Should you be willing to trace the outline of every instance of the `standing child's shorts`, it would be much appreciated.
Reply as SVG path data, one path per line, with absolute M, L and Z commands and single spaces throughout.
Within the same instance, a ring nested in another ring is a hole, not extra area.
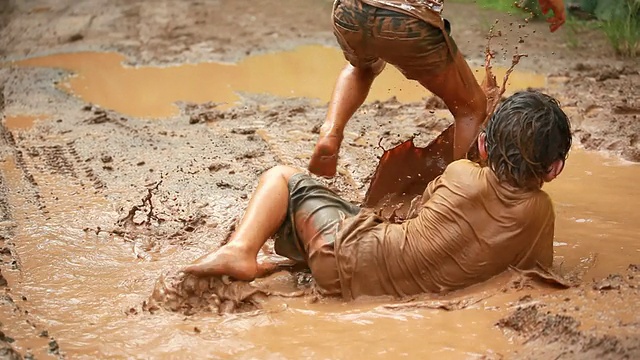
M 453 39 L 449 36 L 450 28 L 449 21 L 443 20 L 446 33 L 436 26 L 422 19 L 404 13 L 369 5 L 359 0 L 335 0 L 332 16 L 335 36 L 347 60 L 355 67 L 367 67 L 372 65 L 380 59 L 393 65 L 397 68 L 409 79 L 418 79 L 441 70 L 453 62 L 453 55 L 458 51 Z M 434 21 L 443 21 L 438 13 L 433 12 Z

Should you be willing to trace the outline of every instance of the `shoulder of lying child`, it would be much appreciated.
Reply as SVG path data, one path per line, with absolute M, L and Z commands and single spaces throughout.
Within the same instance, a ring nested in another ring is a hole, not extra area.
M 482 167 L 478 163 L 465 159 L 460 159 L 449 164 L 444 171 L 442 175 L 444 179 L 452 181 L 474 181 L 479 175 L 481 171 Z

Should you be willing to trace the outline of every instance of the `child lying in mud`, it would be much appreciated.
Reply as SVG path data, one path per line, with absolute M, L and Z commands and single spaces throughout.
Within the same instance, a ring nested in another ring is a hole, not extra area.
M 538 266 L 549 267 L 553 259 L 554 211 L 550 198 L 541 188 L 544 182 L 553 181 L 562 171 L 571 143 L 570 121 L 554 99 L 540 92 L 527 91 L 514 94 L 502 103 L 478 136 L 477 147 L 484 166 L 465 159 L 450 163 L 443 174 L 429 183 L 421 199 L 421 205 L 411 218 L 400 224 L 391 223 L 368 209 L 361 209 L 345 201 L 329 189 L 300 170 L 289 166 L 276 166 L 263 174 L 241 222 L 228 244 L 188 265 L 183 271 L 199 276 L 228 275 L 239 280 L 251 280 L 274 269 L 275 264 L 256 262 L 257 254 L 267 239 L 275 235 L 275 249 L 278 254 L 308 265 L 321 293 L 341 296 L 346 299 L 368 296 L 390 295 L 399 297 L 426 292 L 443 292 L 462 288 L 488 279 L 512 267 L 526 269 Z

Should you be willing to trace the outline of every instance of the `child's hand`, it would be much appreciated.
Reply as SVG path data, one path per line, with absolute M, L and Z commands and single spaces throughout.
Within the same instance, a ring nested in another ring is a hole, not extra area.
M 546 20 L 550 23 L 550 31 L 554 32 L 564 24 L 566 19 L 566 15 L 563 0 L 538 0 L 541 8 L 542 13 L 546 15 L 552 9 L 554 16 Z

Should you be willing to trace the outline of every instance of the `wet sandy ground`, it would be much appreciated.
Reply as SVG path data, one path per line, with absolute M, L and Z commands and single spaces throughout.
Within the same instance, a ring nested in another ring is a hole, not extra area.
M 124 54 L 125 69 L 112 54 L 46 58 L 0 68 L 2 177 L 0 186 L 1 234 L 1 342 L 22 356 L 84 358 L 180 357 L 249 358 L 343 358 L 361 356 L 384 358 L 439 356 L 450 358 L 633 358 L 640 356 L 639 278 L 640 248 L 638 241 L 639 166 L 622 159 L 640 161 L 638 63 L 609 58 L 604 40 L 596 34 L 583 34 L 588 51 L 569 49 L 538 24 L 507 26 L 518 19 L 449 3 L 446 12 L 454 24 L 454 35 L 473 65 L 482 63 L 483 29 L 498 16 L 504 35 L 499 59 L 507 63 L 515 45 L 528 54 L 510 88 L 539 87 L 560 98 L 576 129 L 576 144 L 562 178 L 548 187 L 557 208 L 556 265 L 559 271 L 582 279 L 575 288 L 560 290 L 534 284 L 514 274 L 442 299 L 415 299 L 407 305 L 385 299 L 348 304 L 310 297 L 268 300 L 262 311 L 223 316 L 200 312 L 190 316 L 162 311 L 151 314 L 142 309 L 158 278 L 221 244 L 234 226 L 260 173 L 278 163 L 306 166 L 341 61 L 329 29 L 330 1 L 260 1 L 252 8 L 234 1 L 77 2 L 31 1 L 19 4 L 9 1 L 12 13 L 4 12 L 0 48 L 5 62 L 68 52 L 107 51 Z M 328 183 L 351 201 L 361 200 L 382 147 L 387 148 L 417 133 L 423 145 L 451 122 L 451 116 L 412 84 L 403 81 L 390 69 L 384 73 L 368 103 L 350 123 L 341 156 L 340 176 Z M 271 285 L 286 291 L 304 287 L 305 274 L 278 274 L 269 280 Z M 132 222 L 120 221 L 136 206 L 140 208 Z M 587 152 L 578 147 L 608 151 L 605 155 Z M 227 65 L 196 65 L 219 60 Z

